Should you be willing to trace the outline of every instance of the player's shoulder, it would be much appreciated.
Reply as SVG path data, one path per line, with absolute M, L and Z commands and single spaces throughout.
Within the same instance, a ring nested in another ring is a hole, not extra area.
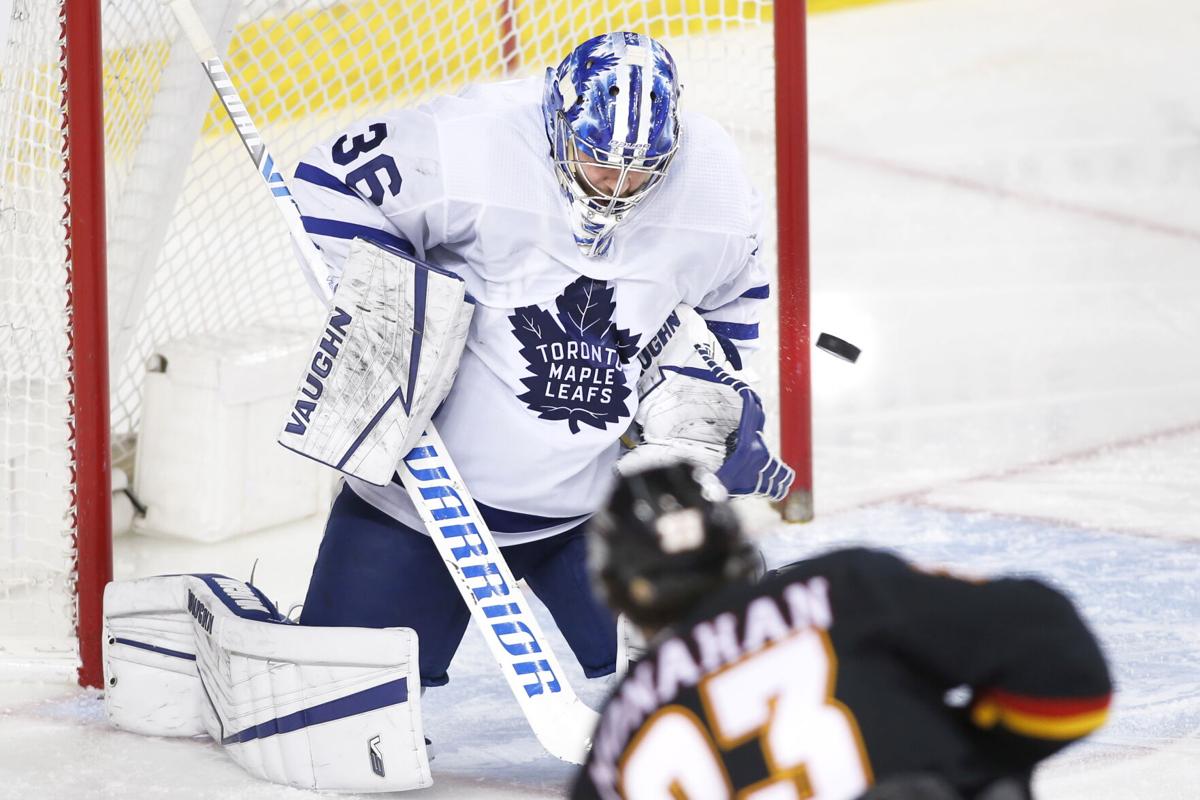
M 489 153 L 492 158 L 511 158 L 527 148 L 522 144 L 544 141 L 545 135 L 540 106 L 538 85 L 532 78 L 470 85 L 457 94 L 440 98 L 428 107 L 441 128 L 445 147 L 456 152 L 468 149 L 481 153 Z
M 538 107 L 537 90 L 531 78 L 470 85 L 458 93 L 438 96 L 418 105 L 379 112 L 355 121 L 337 132 L 316 149 L 326 148 L 345 136 L 349 142 L 357 135 L 370 147 L 382 133 L 373 129 L 381 124 L 386 131 L 387 149 L 415 157 L 441 158 L 443 148 L 475 147 L 486 150 L 499 127 L 527 127 Z M 470 142 L 461 141 L 465 133 Z
M 902 558 L 888 551 L 861 547 L 850 547 L 831 550 L 769 570 L 754 587 L 754 594 L 775 597 L 786 603 L 787 595 L 796 591 L 793 587 L 798 585 L 822 595 L 831 606 L 837 606 L 850 600 L 855 606 L 886 607 L 888 597 L 894 596 L 897 589 L 907 584 L 914 570 L 912 566 Z
M 680 116 L 680 122 L 683 133 L 681 137 L 681 147 L 684 151 L 695 150 L 709 158 L 740 160 L 740 153 L 734 138 L 723 125 L 712 117 L 696 111 L 683 111 Z
M 311 147 L 300 160 L 301 164 L 307 164 L 338 173 L 353 169 L 368 158 L 386 155 L 396 160 L 427 162 L 438 159 L 439 151 L 436 122 L 425 108 L 404 108 L 377 112 L 355 120 L 339 129 Z
M 437 122 L 447 194 L 460 202 L 500 207 L 514 207 L 542 213 L 555 213 L 558 193 L 546 150 L 546 135 L 539 102 L 538 86 L 531 78 L 473 85 L 455 95 L 439 98 L 428 107 Z
M 709 597 L 678 623 L 670 627 L 672 636 L 688 639 L 695 638 L 698 630 L 723 617 L 732 621 L 737 631 L 762 630 L 764 620 L 775 619 L 775 633 L 782 637 L 809 627 L 829 627 L 831 616 L 829 609 L 830 579 L 824 570 L 796 570 L 791 572 L 771 571 L 758 580 L 731 583 Z M 748 635 L 745 647 L 748 652 L 763 643 Z
M 496 107 L 509 107 L 516 104 L 525 104 L 539 100 L 542 83 L 540 78 L 525 77 L 498 81 L 480 82 L 469 84 L 455 94 L 445 96 L 456 99 L 467 105 L 475 105 L 481 108 Z
M 818 575 L 827 576 L 840 576 L 850 574 L 883 574 L 909 571 L 913 568 L 906 560 L 889 551 L 863 547 L 847 547 L 832 550 L 801 560 L 783 565 L 767 574 L 772 580 L 781 581 Z
M 680 146 L 657 198 L 647 204 L 644 212 L 646 221 L 669 227 L 680 227 L 748 236 L 756 233 L 755 198 L 738 146 L 728 132 L 716 120 L 696 112 L 682 114 Z
M 531 77 L 512 80 L 500 80 L 496 82 L 469 84 L 455 94 L 436 97 L 421 108 L 441 125 L 450 126 L 469 126 L 483 138 L 487 138 L 488 126 L 505 125 L 526 125 L 531 113 L 539 109 L 540 83 Z

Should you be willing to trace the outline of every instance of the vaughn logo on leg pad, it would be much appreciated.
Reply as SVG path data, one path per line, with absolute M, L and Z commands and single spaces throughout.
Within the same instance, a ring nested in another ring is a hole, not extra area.
M 213 615 L 206 605 L 196 598 L 193 592 L 189 589 L 187 595 L 187 607 L 189 612 L 197 622 L 203 630 L 210 634 L 212 633 Z
M 630 395 L 622 368 L 637 354 L 639 335 L 617 327 L 613 320 L 615 309 L 613 290 L 606 282 L 581 277 L 565 288 L 554 302 L 557 314 L 536 305 L 517 308 L 509 318 L 515 336 L 522 346 L 520 351 L 532 375 L 521 380 L 528 391 L 517 396 L 543 420 L 566 420 L 572 433 L 579 433 L 581 423 L 604 431 L 609 423 L 618 423 L 626 414 L 626 398 Z

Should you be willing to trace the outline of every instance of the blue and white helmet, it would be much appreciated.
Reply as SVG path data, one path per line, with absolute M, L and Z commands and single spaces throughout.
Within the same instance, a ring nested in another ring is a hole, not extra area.
M 648 36 L 627 31 L 596 36 L 577 47 L 557 68 L 547 68 L 543 105 L 544 119 L 559 182 L 571 206 L 573 230 L 577 243 L 586 256 L 599 256 L 608 252 L 614 228 L 660 184 L 679 145 L 680 133 L 677 110 L 680 86 L 674 60 L 662 45 Z M 602 188 L 588 178 L 587 171 L 606 176 Z M 595 173 L 594 164 L 604 165 L 611 173 Z

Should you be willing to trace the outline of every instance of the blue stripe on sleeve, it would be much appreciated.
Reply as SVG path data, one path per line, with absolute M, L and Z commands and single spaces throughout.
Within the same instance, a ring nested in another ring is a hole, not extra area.
M 374 243 L 391 246 L 411 256 L 415 255 L 415 249 L 411 242 L 401 236 L 367 226 L 330 219 L 302 216 L 303 228 L 309 233 L 343 239 L 361 238 Z
M 759 323 L 747 324 L 706 320 L 706 324 L 713 333 L 734 340 L 746 341 L 757 339 L 759 335 Z
M 294 175 L 295 179 L 333 190 L 345 195 L 357 197 L 356 193 L 332 175 L 312 165 L 302 162 L 297 165 Z
M 770 296 L 770 285 L 762 285 L 748 289 L 736 298 L 720 306 L 713 308 L 707 308 L 695 307 L 696 312 L 703 315 L 708 314 L 732 304 L 742 299 L 752 299 L 757 300 L 768 299 Z

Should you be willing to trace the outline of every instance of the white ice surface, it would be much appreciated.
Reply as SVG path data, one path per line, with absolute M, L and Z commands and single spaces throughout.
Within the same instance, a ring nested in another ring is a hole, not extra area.
M 1181 0 L 914 0 L 810 19 L 813 329 L 840 335 L 864 348 L 856 366 L 813 353 L 817 523 L 767 534 L 763 543 L 773 563 L 853 541 L 888 546 L 921 560 L 976 573 L 1016 571 L 1041 575 L 1079 600 L 1112 660 L 1119 691 L 1111 723 L 1089 741 L 1052 760 L 1038 776 L 1042 797 L 1057 800 L 1200 798 L 1200 251 L 1200 3 Z M 212 743 L 141 738 L 108 730 L 97 696 L 60 683 L 0 684 L 0 797 L 294 798 L 311 795 L 248 779 Z M 444 687 L 425 695 L 426 725 L 436 747 L 434 797 L 559 797 L 571 771 L 541 753 L 471 630 Z M 118 576 L 212 569 L 244 576 L 259 557 L 257 581 L 283 602 L 300 599 L 320 534 L 317 523 L 242 539 L 212 552 L 130 536 L 118 541 Z M 561 640 L 556 639 L 579 692 L 598 701 L 606 686 L 584 682 Z

